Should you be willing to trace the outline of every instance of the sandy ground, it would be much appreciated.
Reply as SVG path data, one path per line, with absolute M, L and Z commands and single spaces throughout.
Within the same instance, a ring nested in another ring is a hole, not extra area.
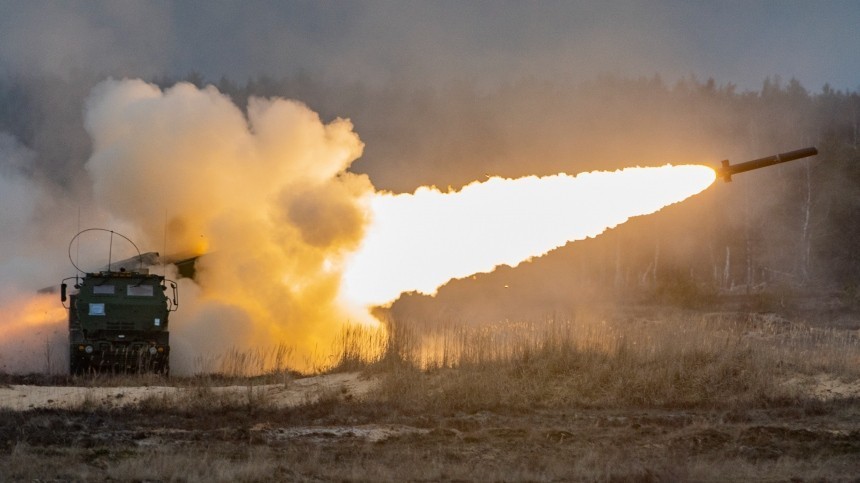
M 830 374 L 819 374 L 815 376 L 797 377 L 789 380 L 787 383 L 792 384 L 799 388 L 803 394 L 807 394 L 822 401 L 829 401 L 838 399 L 855 398 L 860 398 L 860 380 L 850 382 L 846 382 L 839 379 Z
M 193 387 L 152 386 L 128 387 L 83 387 L 61 386 L 8 385 L 0 387 L 0 409 L 25 410 L 50 408 L 55 409 L 71 409 L 85 405 L 93 405 L 112 408 L 134 405 L 145 399 L 161 397 L 183 397 L 183 393 L 190 393 L 198 389 Z M 358 373 L 339 373 L 291 380 L 283 384 L 227 386 L 208 388 L 215 394 L 232 394 L 238 397 L 247 397 L 250 391 L 257 398 L 262 398 L 275 407 L 292 407 L 316 401 L 322 396 L 334 393 L 344 396 L 362 397 L 376 386 L 376 381 L 360 377 Z
M 55 409 L 73 409 L 84 405 L 117 408 L 134 405 L 149 398 L 166 397 L 182 398 L 184 394 L 196 391 L 196 387 L 151 386 L 125 387 L 97 387 L 6 385 L 0 387 L 0 409 L 25 410 L 50 408 Z M 378 381 L 370 378 L 362 377 L 357 373 L 339 373 L 291 380 L 283 384 L 218 386 L 208 387 L 212 392 L 219 395 L 233 395 L 238 398 L 248 397 L 250 391 L 254 398 L 261 398 L 274 407 L 291 407 L 314 402 L 324 395 L 335 394 L 341 397 L 361 398 L 375 388 Z M 842 381 L 828 374 L 821 374 L 814 376 L 797 376 L 784 382 L 798 389 L 800 393 L 824 401 L 848 398 L 860 398 L 860 380 L 849 382 Z

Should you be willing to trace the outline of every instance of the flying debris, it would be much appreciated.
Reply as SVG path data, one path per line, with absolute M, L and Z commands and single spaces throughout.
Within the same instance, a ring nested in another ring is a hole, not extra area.
M 729 160 L 723 160 L 720 167 L 716 169 L 717 175 L 722 178 L 726 182 L 732 182 L 732 175 L 766 167 L 781 163 L 816 155 L 818 152 L 814 146 L 806 148 L 779 154 L 754 160 L 733 165 L 729 165 Z

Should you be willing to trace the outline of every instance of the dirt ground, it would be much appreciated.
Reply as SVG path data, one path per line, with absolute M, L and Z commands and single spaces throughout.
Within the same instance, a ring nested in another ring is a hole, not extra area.
M 142 401 L 160 397 L 176 399 L 193 398 L 197 387 L 153 386 L 113 387 L 50 386 L 27 384 L 0 384 L 0 408 L 18 411 L 40 409 L 71 409 L 83 406 L 105 409 L 113 409 L 135 406 Z M 359 377 L 359 373 L 342 373 L 294 379 L 277 384 L 251 384 L 206 387 L 215 398 L 245 398 L 250 391 L 253 397 L 265 399 L 267 405 L 277 408 L 297 406 L 314 402 L 322 396 L 331 392 L 340 392 L 362 397 L 374 388 L 374 380 Z
M 142 401 L 159 397 L 176 399 L 193 398 L 199 387 L 177 386 L 149 386 L 111 387 L 53 386 L 26 384 L 1 384 L 0 389 L 0 409 L 19 411 L 42 409 L 54 409 L 69 410 L 83 406 L 110 410 L 136 406 Z M 265 401 L 266 406 L 277 408 L 294 407 L 311 404 L 331 394 L 346 395 L 350 398 L 362 399 L 378 386 L 379 378 L 363 377 L 359 372 L 350 372 L 291 379 L 283 383 L 273 384 L 253 384 L 217 386 L 206 387 L 213 396 L 237 401 L 250 396 Z M 820 374 L 813 377 L 798 376 L 790 379 L 784 383 L 796 387 L 811 398 L 825 402 L 850 399 L 860 399 L 860 381 L 846 382 L 827 374 Z
M 0 476 L 8 481 L 327 481 L 331 480 L 368 481 L 716 481 L 741 480 L 774 481 L 852 480 L 860 476 L 860 405 L 856 385 L 848 387 L 824 376 L 794 380 L 815 396 L 801 405 L 751 409 L 602 409 L 588 408 L 512 410 L 415 414 L 368 400 L 376 386 L 375 378 L 348 373 L 292 380 L 285 384 L 216 386 L 203 389 L 191 387 L 71 387 L 12 385 L 0 388 Z

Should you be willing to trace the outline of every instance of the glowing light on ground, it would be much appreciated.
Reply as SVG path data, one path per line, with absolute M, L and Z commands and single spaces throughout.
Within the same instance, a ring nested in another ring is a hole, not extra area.
M 449 280 L 492 271 L 499 265 L 515 266 L 524 261 L 544 254 L 569 242 L 595 236 L 626 221 L 631 217 L 649 214 L 701 192 L 713 183 L 716 174 L 710 167 L 690 165 L 630 168 L 613 172 L 589 172 L 574 176 L 563 174 L 544 177 L 531 176 L 517 179 L 491 178 L 483 182 L 474 182 L 455 192 L 442 192 L 435 188 L 422 187 L 412 194 L 376 193 L 370 201 L 372 220 L 361 246 L 348 263 L 344 275 L 344 293 L 347 300 L 366 305 L 382 305 L 392 302 L 402 293 L 411 291 L 432 294 Z

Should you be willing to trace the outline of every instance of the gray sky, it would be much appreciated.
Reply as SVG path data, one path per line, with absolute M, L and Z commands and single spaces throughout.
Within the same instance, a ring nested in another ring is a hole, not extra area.
M 271 1 L 233 2 L 36 2 L 0 1 L 0 68 L 8 74 L 42 72 L 64 76 L 83 71 L 97 75 L 131 76 L 184 75 L 195 70 L 213 81 L 225 76 L 238 81 L 264 74 L 276 77 L 303 72 L 324 80 L 357 81 L 374 85 L 404 82 L 430 84 L 463 80 L 490 87 L 526 78 L 554 80 L 589 80 L 606 73 L 632 77 L 660 75 L 669 82 L 691 74 L 702 80 L 712 76 L 719 84 L 734 83 L 742 90 L 759 89 L 766 76 L 795 77 L 812 92 L 818 92 L 826 82 L 836 89 L 858 89 L 860 82 L 860 1 L 622 1 L 561 2 L 451 1 L 429 2 L 295 2 Z

